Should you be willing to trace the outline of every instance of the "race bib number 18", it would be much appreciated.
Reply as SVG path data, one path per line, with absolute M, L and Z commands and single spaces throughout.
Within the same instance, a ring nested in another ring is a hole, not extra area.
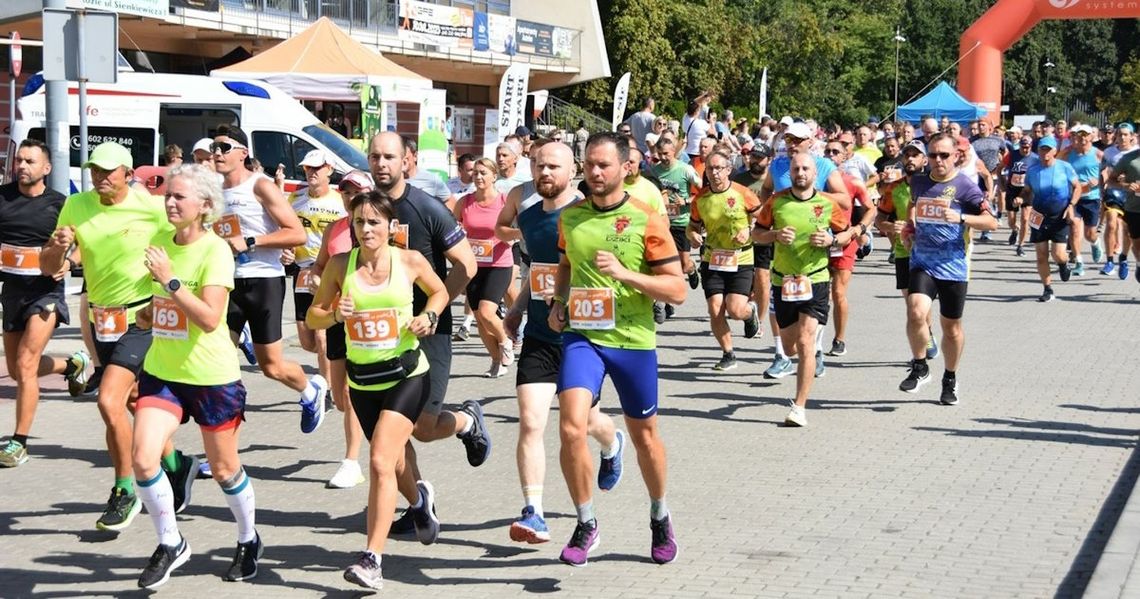
M 555 287 L 555 280 L 557 273 L 558 265 L 546 263 L 532 262 L 530 266 L 529 277 L 530 286 L 532 295 L 545 299 L 553 295 Z
M 573 329 L 588 330 L 609 330 L 615 328 L 615 304 L 612 288 L 571 288 L 568 308 L 570 325 Z

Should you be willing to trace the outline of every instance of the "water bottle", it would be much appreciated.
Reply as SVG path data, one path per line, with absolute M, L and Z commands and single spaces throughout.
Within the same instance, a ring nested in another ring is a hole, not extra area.
M 236 254 L 236 260 L 237 264 L 242 265 L 249 263 L 251 260 L 250 251 L 249 250 Z

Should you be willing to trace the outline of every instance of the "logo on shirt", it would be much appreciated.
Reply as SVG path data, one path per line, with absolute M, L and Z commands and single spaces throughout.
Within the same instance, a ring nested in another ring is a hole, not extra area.
M 817 219 L 821 218 L 823 214 L 823 210 L 824 210 L 822 205 L 813 206 L 813 210 L 815 218 Z
M 734 197 L 728 197 L 726 201 L 726 203 L 729 209 L 731 209 L 735 207 L 736 201 Z
M 626 216 L 622 216 L 615 220 L 614 225 L 615 232 L 619 234 L 619 235 L 623 233 L 625 229 L 629 226 L 631 222 L 630 218 Z

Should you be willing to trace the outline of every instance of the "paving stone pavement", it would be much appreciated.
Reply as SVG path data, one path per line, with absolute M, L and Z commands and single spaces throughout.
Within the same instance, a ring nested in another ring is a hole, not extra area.
M 760 374 L 772 357 L 771 338 L 734 339 L 742 366 L 725 374 L 710 370 L 719 357 L 698 290 L 660 331 L 661 426 L 670 461 L 669 501 L 682 551 L 677 562 L 662 567 L 649 562 L 648 502 L 632 450 L 625 458 L 625 478 L 615 490 L 595 497 L 603 541 L 584 570 L 558 564 L 557 554 L 572 531 L 574 511 L 560 476 L 556 418 L 547 429 L 546 507 L 554 541 L 533 547 L 509 542 L 506 529 L 522 508 L 513 453 L 518 431 L 513 372 L 499 380 L 480 379 L 488 360 L 475 342 L 458 343 L 449 404 L 479 398 L 486 410 L 495 448 L 487 465 L 469 468 L 459 440 L 446 440 L 419 447 L 424 474 L 436 487 L 443 534 L 433 547 L 408 538 L 390 541 L 383 561 L 387 596 L 435 597 L 446 591 L 471 598 L 562 594 L 585 597 L 1080 597 L 1140 471 L 1133 452 L 1140 429 L 1135 353 L 1140 310 L 1140 285 L 1095 273 L 1055 285 L 1059 299 L 1047 305 L 1034 301 L 1040 290 L 1030 257 L 1018 259 L 1006 245 L 977 246 L 966 314 L 966 352 L 960 371 L 962 404 L 948 408 L 937 403 L 941 359 L 932 362 L 933 382 L 914 396 L 896 390 L 905 373 L 904 310 L 881 242 L 879 251 L 858 265 L 851 289 L 852 320 L 846 357 L 827 359 L 828 371 L 813 389 L 805 430 L 780 427 L 795 381 L 764 381 Z M 191 505 L 178 520 L 196 555 L 159 592 L 168 597 L 281 597 L 358 596 L 340 573 L 362 547 L 367 485 L 348 490 L 324 489 L 343 453 L 342 421 L 335 412 L 315 434 L 301 435 L 294 393 L 243 366 L 251 400 L 241 453 L 256 488 L 258 528 L 266 546 L 259 577 L 247 583 L 225 583 L 220 578 L 232 555 L 235 532 L 221 493 L 211 480 L 197 481 Z M 39 407 L 28 464 L 0 473 L 0 597 L 124 596 L 136 593 L 135 580 L 156 542 L 146 513 L 118 537 L 93 529 L 112 480 L 94 400 L 69 398 L 56 376 Z M 49 348 L 60 354 L 81 347 L 77 329 L 65 326 Z M 2 427 L 14 420 L 13 382 L 0 379 Z M 193 426 L 183 426 L 175 439 L 181 448 L 201 454 L 201 440 Z M 608 383 L 602 404 L 608 414 L 620 414 Z M 312 363 L 291 339 L 287 355 Z

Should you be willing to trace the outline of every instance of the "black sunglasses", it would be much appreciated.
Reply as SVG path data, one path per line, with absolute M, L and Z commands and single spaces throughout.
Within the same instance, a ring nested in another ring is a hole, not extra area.
M 834 155 L 838 155 L 842 153 L 842 150 L 836 149 L 824 149 L 824 154 L 829 156 Z
M 223 154 L 227 154 L 234 149 L 246 149 L 245 146 L 226 142 L 215 142 L 209 145 L 210 152 L 212 153 L 220 151 Z
M 942 152 L 931 152 L 927 154 L 930 158 L 935 159 L 946 160 L 950 159 L 953 155 L 952 153 Z

